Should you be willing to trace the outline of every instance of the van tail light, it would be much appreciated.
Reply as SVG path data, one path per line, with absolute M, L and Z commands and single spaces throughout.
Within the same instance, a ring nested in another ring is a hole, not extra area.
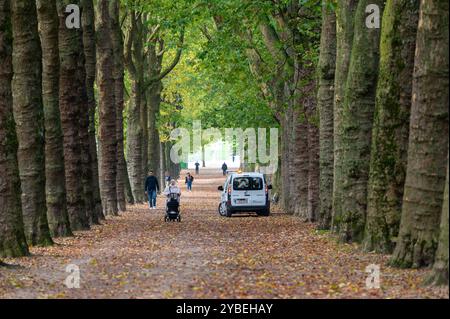
M 269 190 L 267 185 L 267 183 L 265 186 L 265 192 L 267 195 Z
M 228 191 L 228 195 L 231 195 L 231 186 L 228 186 L 227 193 Z

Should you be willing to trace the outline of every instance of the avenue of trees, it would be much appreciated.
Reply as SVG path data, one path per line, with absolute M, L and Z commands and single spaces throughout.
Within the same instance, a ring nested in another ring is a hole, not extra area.
M 72 235 L 73 231 L 87 230 L 104 219 L 126 211 L 127 205 L 144 202 L 143 182 L 148 170 L 152 169 L 161 180 L 167 169 L 173 177 L 179 175 L 179 166 L 170 161 L 170 129 L 201 119 L 204 126 L 227 127 L 280 127 L 280 169 L 270 178 L 284 211 L 333 234 L 342 242 L 357 242 L 366 251 L 391 254 L 391 266 L 409 268 L 430 267 L 429 284 L 448 284 L 448 160 L 449 63 L 448 0 L 275 0 L 271 1 L 231 0 L 0 0 L 0 258 L 28 255 L 28 246 L 53 244 L 52 238 Z M 80 28 L 67 28 L 66 21 L 71 13 L 65 9 L 71 4 L 81 9 Z M 243 163 L 245 169 L 258 169 L 258 165 Z

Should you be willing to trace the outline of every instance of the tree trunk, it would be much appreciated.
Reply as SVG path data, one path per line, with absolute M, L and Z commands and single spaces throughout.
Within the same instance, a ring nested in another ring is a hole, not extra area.
M 81 151 L 81 160 L 82 170 L 81 181 L 83 188 L 83 196 L 85 211 L 90 224 L 99 224 L 99 219 L 95 209 L 96 209 L 93 194 L 93 183 L 92 160 L 90 150 L 91 150 L 89 130 L 89 109 L 90 107 L 88 98 L 86 81 L 87 77 L 85 65 L 85 59 L 83 39 L 85 34 L 83 29 L 82 35 L 79 39 L 79 45 L 80 49 L 78 54 L 76 79 L 78 88 L 77 101 L 79 104 L 80 113 L 79 122 L 79 131 Z M 82 2 L 80 6 L 84 6 Z
M 128 175 L 127 165 L 126 160 L 124 164 L 123 170 L 125 185 L 125 194 L 127 203 L 131 205 L 134 205 L 134 200 L 131 187 L 130 182 Z
M 299 217 L 304 221 L 308 221 L 308 185 L 309 163 L 308 136 L 308 125 L 306 117 L 303 110 L 299 115 L 299 111 L 295 111 L 293 119 L 293 141 L 291 145 L 290 152 L 292 160 L 292 167 L 290 170 L 290 183 L 292 188 L 290 191 L 291 195 L 289 200 L 293 202 L 294 208 L 294 214 Z
M 156 176 L 159 176 L 160 171 L 159 148 L 159 133 L 157 127 L 157 115 L 160 109 L 162 83 L 159 81 L 152 85 L 147 92 L 148 102 L 148 168 L 154 170 Z
M 319 191 L 320 195 L 318 223 L 318 228 L 323 229 L 329 229 L 331 225 L 333 186 L 333 109 L 334 82 L 336 63 L 336 17 L 335 13 L 329 6 L 332 0 L 324 0 L 322 6 L 322 26 L 319 61 L 318 72 L 318 88 L 317 103 L 320 119 L 319 133 L 320 135 L 320 182 Z
M 97 221 L 104 218 L 99 186 L 99 174 L 97 148 L 95 118 L 96 108 L 95 91 L 94 87 L 96 75 L 96 65 L 95 22 L 94 7 L 93 0 L 81 0 L 82 8 L 82 13 L 83 43 L 85 60 L 86 82 L 85 80 L 88 103 L 89 126 L 88 130 L 89 138 L 89 150 L 92 179 L 92 193 L 95 216 L 92 217 Z
M 448 161 L 447 163 L 447 175 L 446 179 L 443 203 L 442 208 L 442 213 L 440 226 L 440 230 L 439 241 L 435 259 L 432 271 L 430 276 L 426 280 L 426 284 L 441 285 L 449 285 L 449 205 L 448 201 L 449 191 L 449 174 Z
M 449 57 L 448 52 L 449 48 L 448 17 L 449 2 L 445 0 L 421 0 L 420 15 L 417 33 L 413 82 L 407 169 L 403 201 L 402 214 L 398 239 L 391 261 L 392 265 L 400 267 L 415 267 L 427 266 L 433 263 L 438 242 L 440 221 L 445 183 L 448 149 L 448 141 L 449 81 L 448 77 Z
M 83 174 L 81 156 L 81 147 L 79 129 L 80 110 L 78 100 L 78 95 L 79 83 L 73 79 L 77 72 L 78 66 L 79 55 L 83 48 L 80 41 L 82 34 L 80 30 L 74 29 L 68 29 L 66 26 L 66 16 L 65 9 L 68 4 L 74 4 L 79 5 L 79 1 L 67 0 L 57 1 L 57 6 L 59 18 L 59 38 L 60 70 L 59 87 L 60 85 L 59 99 L 63 134 L 64 154 L 67 200 L 67 206 L 71 229 L 74 230 L 87 230 L 90 228 L 89 219 L 86 213 L 83 197 L 83 186 L 80 182 L 80 178 Z
M 41 64 L 41 50 L 38 29 L 37 15 L 35 2 L 31 2 L 27 0 L 12 1 L 12 7 L 13 57 L 13 76 L 12 87 L 14 116 L 19 145 L 18 152 L 18 162 L 20 175 L 22 196 L 22 210 L 27 242 L 31 245 L 51 245 L 52 241 L 48 225 L 45 192 L 45 162 L 44 139 L 44 113 L 42 101 Z
M 395 246 L 393 239 L 397 237 L 400 221 L 404 185 L 407 161 L 406 163 L 409 129 L 409 121 L 411 102 L 412 78 L 414 62 L 415 43 L 418 19 L 419 2 L 406 0 L 388 0 L 384 11 L 380 45 L 380 63 L 374 119 L 373 135 L 368 190 L 368 202 L 364 246 L 365 250 L 386 253 L 392 253 Z
M 123 135 L 123 119 L 124 97 L 124 73 L 123 46 L 122 33 L 120 23 L 120 2 L 117 0 L 110 1 L 110 11 L 112 27 L 112 41 L 114 53 L 114 73 L 115 93 L 116 115 L 116 123 L 117 155 L 117 173 L 116 186 L 118 206 L 119 210 L 123 212 L 126 211 L 125 188 L 125 165 Z
M 354 21 L 355 12 L 358 1 L 352 0 L 337 0 L 336 17 L 336 60 L 333 113 L 334 123 L 333 129 L 334 135 L 333 145 L 334 151 L 333 168 L 334 174 L 333 185 L 332 208 L 332 220 L 331 225 L 334 232 L 338 231 L 337 227 L 341 219 L 342 211 L 341 206 L 342 194 L 341 189 L 343 181 L 342 174 L 342 163 L 341 156 L 343 147 L 342 140 L 344 133 L 342 126 L 342 115 L 344 102 L 345 88 L 351 56 L 353 39 Z
M 289 176 L 291 170 L 293 170 L 291 149 L 292 147 L 292 124 L 293 118 L 292 113 L 292 109 L 287 109 L 285 114 L 283 116 L 281 124 L 283 137 L 281 143 L 282 141 L 282 151 L 283 161 L 281 161 L 282 189 L 281 195 L 282 201 L 282 206 L 284 211 L 288 213 L 293 213 L 293 209 L 292 205 L 294 204 L 293 198 L 294 192 L 292 191 L 291 180 Z
M 22 217 L 20 181 L 17 158 L 17 151 L 18 145 L 13 114 L 11 83 L 13 74 L 12 71 L 12 42 L 11 23 L 10 0 L 0 0 L 0 172 L 2 172 L 0 179 L 0 257 L 17 257 L 29 254 L 24 231 L 24 227 Z
M 143 179 L 144 172 L 142 170 L 142 129 L 140 123 L 140 111 L 139 109 L 141 101 L 141 92 L 139 80 L 135 79 L 131 79 L 131 99 L 128 110 L 127 127 L 127 148 L 128 170 L 131 187 L 135 203 L 140 203 L 144 202 Z
M 111 31 L 111 24 L 109 12 L 109 0 L 99 0 L 97 6 L 98 17 L 96 26 L 97 38 L 97 83 L 99 91 L 99 141 L 101 145 L 100 170 L 100 180 L 103 204 L 103 210 L 105 215 L 110 215 L 114 216 L 118 214 L 117 196 L 116 187 L 117 169 L 116 150 L 117 152 L 116 123 L 115 84 L 113 75 L 114 67 L 114 58 Z
M 59 21 L 55 0 L 37 0 L 39 26 L 43 57 L 42 61 L 43 65 L 42 76 L 42 93 L 44 109 L 45 129 L 45 148 L 46 196 L 47 214 L 50 232 L 53 237 L 63 237 L 72 235 L 67 209 L 65 178 L 63 143 L 63 139 L 59 106 L 59 64 L 58 35 Z
M 308 122 L 308 149 L 309 153 L 308 176 L 308 205 L 307 209 L 308 215 L 308 219 L 310 222 L 314 222 L 318 220 L 319 197 L 320 168 L 319 163 L 320 162 L 319 157 L 319 129 L 315 123 Z M 312 109 L 311 112 L 315 112 Z
M 131 84 L 131 95 L 128 109 L 127 128 L 127 164 L 129 177 L 133 196 L 135 203 L 140 203 L 144 202 L 144 186 L 145 172 L 143 172 L 143 130 L 141 118 L 141 106 L 143 94 L 143 73 L 144 69 L 143 42 L 143 27 L 142 16 L 137 16 L 133 10 L 130 15 L 131 25 L 127 38 L 127 42 L 125 48 L 125 64 L 129 72 Z
M 366 17 L 366 7 L 370 4 L 376 4 L 382 13 L 384 0 L 360 0 L 355 15 L 355 25 L 352 51 L 345 92 L 343 108 L 341 114 L 341 127 L 343 134 L 341 138 L 341 152 L 339 160 L 341 169 L 340 175 L 342 184 L 339 186 L 341 190 L 341 219 L 334 221 L 340 240 L 346 242 L 361 241 L 363 238 L 367 205 L 367 187 L 370 157 L 371 137 L 379 59 L 379 42 L 380 28 L 367 28 L 365 21 Z

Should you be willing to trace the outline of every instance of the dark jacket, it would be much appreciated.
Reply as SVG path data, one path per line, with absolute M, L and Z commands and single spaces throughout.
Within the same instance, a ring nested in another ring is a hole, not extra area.
M 159 191 L 160 189 L 158 179 L 154 176 L 147 176 L 145 182 L 145 191 L 155 191 L 155 190 Z
M 228 169 L 227 165 L 224 163 L 222 166 L 222 170 L 225 171 Z
M 185 184 L 188 184 L 186 183 L 191 182 L 192 183 L 194 179 L 194 178 L 191 174 L 188 178 L 188 176 L 185 177 Z

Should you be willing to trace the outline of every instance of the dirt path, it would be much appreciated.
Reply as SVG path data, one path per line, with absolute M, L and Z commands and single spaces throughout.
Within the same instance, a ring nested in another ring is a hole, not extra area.
M 276 211 L 269 217 L 239 216 L 231 218 L 220 217 L 217 212 L 219 194 L 216 189 L 224 181 L 220 173 L 211 171 L 203 171 L 195 180 L 193 192 L 188 194 L 183 188 L 182 211 L 183 221 L 179 223 L 163 223 L 163 198 L 158 198 L 158 210 L 149 210 L 146 205 L 136 205 L 119 217 L 111 218 L 87 232 L 77 232 L 74 238 L 56 239 L 57 245 L 49 248 L 32 248 L 32 257 L 5 260 L 13 267 L 0 267 L 0 298 L 274 298 L 356 298 L 360 297 L 385 298 L 448 297 L 448 289 L 421 288 L 420 283 L 427 270 L 398 270 L 386 266 L 387 256 L 361 253 L 356 246 L 336 244 L 327 234 L 315 232 L 314 225 L 301 223 L 295 218 Z M 367 289 L 365 268 L 370 264 L 376 264 L 381 266 L 381 289 Z M 63 282 L 68 275 L 66 268 L 70 263 L 79 266 L 81 278 L 79 289 L 68 289 Z

